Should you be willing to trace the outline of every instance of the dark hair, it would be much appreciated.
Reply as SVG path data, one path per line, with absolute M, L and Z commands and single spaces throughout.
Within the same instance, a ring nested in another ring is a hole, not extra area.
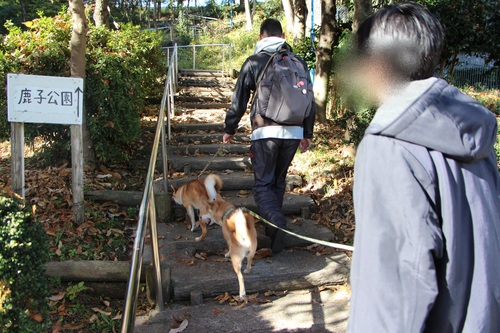
M 268 18 L 261 23 L 260 30 L 260 34 L 265 37 L 272 37 L 270 36 L 281 37 L 283 34 L 283 32 L 281 24 L 278 20 L 272 18 Z
M 383 57 L 394 74 L 399 75 L 406 79 L 415 80 L 424 79 L 432 76 L 439 62 L 444 40 L 444 32 L 439 20 L 428 10 L 419 4 L 408 2 L 389 6 L 378 11 L 361 23 L 356 34 L 356 46 L 358 54 L 363 57 L 369 57 L 374 56 Z

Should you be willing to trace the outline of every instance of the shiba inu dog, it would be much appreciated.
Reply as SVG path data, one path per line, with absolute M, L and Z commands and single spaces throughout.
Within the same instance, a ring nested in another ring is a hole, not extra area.
M 221 196 L 219 194 L 223 184 L 221 178 L 213 173 L 204 178 L 198 178 L 190 181 L 178 188 L 172 186 L 173 192 L 173 198 L 176 203 L 184 206 L 190 219 L 191 225 L 191 231 L 194 232 L 201 225 L 202 232 L 200 236 L 194 239 L 197 241 L 201 241 L 206 237 L 207 229 L 207 224 L 211 221 L 207 218 L 202 217 L 207 214 L 208 203 L 212 202 Z M 195 209 L 199 209 L 199 221 L 195 221 Z
M 253 260 L 257 246 L 257 234 L 255 226 L 255 219 L 246 212 L 219 197 L 212 202 L 208 203 L 207 214 L 203 217 L 212 219 L 222 227 L 224 237 L 227 242 L 229 250 L 225 257 L 230 257 L 233 267 L 238 279 L 239 285 L 239 292 L 240 300 L 246 301 L 246 293 L 244 283 L 244 279 L 241 270 L 243 260 L 246 256 L 247 260 L 246 268 L 243 272 L 248 275 L 251 271 Z

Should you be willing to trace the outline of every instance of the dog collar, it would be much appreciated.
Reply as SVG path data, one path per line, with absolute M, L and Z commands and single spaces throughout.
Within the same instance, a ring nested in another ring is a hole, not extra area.
M 222 223 L 228 218 L 230 214 L 234 212 L 237 209 L 234 207 L 230 207 L 232 208 L 228 209 L 222 217 L 221 221 Z

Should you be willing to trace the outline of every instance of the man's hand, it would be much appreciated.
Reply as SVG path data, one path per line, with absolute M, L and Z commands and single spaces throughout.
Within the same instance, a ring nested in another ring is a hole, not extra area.
M 302 139 L 299 145 L 301 152 L 306 152 L 310 149 L 311 145 L 311 139 L 309 138 L 305 138 L 303 139 Z
M 223 143 L 230 144 L 234 136 L 234 134 L 230 134 L 224 133 L 223 138 Z

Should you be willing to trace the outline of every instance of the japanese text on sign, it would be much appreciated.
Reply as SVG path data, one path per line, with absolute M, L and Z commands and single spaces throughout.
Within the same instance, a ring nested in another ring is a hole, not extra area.
M 21 75 L 9 74 L 7 84 L 8 106 L 8 121 L 15 122 L 46 123 L 61 124 L 81 124 L 83 107 L 83 79 L 79 78 L 73 78 L 55 77 L 31 75 Z

